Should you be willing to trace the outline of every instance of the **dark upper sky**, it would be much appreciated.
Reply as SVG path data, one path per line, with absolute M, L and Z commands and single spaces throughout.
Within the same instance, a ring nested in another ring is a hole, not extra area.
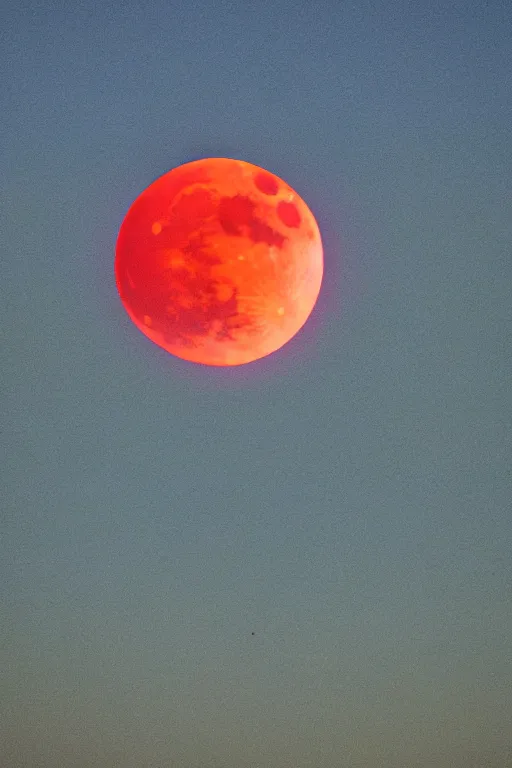
M 512 21 L 507 2 L 266 2 L 156 2 L 7 3 L 0 12 L 2 405 L 1 635 L 2 766 L 9 768 L 464 768 L 512 766 L 512 632 L 511 333 Z M 130 322 L 117 297 L 113 276 L 114 245 L 129 204 L 154 179 L 179 163 L 209 155 L 241 158 L 271 170 L 296 188 L 317 215 L 325 245 L 326 279 L 314 316 L 297 338 L 272 358 L 233 370 L 208 369 L 176 360 L 145 339 Z

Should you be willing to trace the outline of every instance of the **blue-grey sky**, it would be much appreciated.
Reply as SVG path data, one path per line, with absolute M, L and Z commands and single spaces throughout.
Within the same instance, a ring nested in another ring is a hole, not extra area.
M 29 2 L 6 3 L 0 12 L 2 404 L 1 631 L 1 766 L 16 768 L 498 768 L 512 767 L 512 519 L 511 444 L 512 20 L 507 2 L 392 0 L 386 3 L 321 1 Z M 312 319 L 284 350 L 259 363 L 225 371 L 186 364 L 153 345 L 130 322 L 117 297 L 113 273 L 115 239 L 128 206 L 149 183 L 172 167 L 202 156 L 233 156 L 267 168 L 289 182 L 313 209 L 323 234 L 326 265 L 324 285 Z

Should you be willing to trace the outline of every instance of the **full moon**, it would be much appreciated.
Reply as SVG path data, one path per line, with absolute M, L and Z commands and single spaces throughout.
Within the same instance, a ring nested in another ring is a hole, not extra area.
M 123 306 L 136 327 L 156 344 L 179 358 L 208 366 L 237 366 L 260 359 L 283 347 L 305 324 L 318 298 L 323 274 L 323 249 L 318 225 L 308 206 L 287 183 L 268 171 L 244 161 L 224 158 L 206 158 L 179 166 L 157 179 L 136 198 L 123 220 L 116 243 L 115 264 L 116 284 Z

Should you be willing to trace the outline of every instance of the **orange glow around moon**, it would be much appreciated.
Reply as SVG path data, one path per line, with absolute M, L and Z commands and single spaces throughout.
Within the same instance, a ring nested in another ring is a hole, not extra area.
M 124 307 L 135 325 L 153 342 L 179 358 L 210 366 L 231 366 L 245 364 L 271 354 L 289 341 L 305 323 L 317 300 L 323 276 L 323 254 L 320 234 L 315 218 L 305 203 L 289 185 L 268 171 L 243 161 L 223 158 L 208 158 L 185 164 L 161 176 L 137 197 L 122 222 L 116 246 L 115 269 L 117 287 Z

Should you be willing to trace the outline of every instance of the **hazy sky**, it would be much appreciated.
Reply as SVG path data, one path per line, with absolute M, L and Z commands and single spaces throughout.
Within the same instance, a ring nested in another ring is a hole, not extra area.
M 511 478 L 512 332 L 512 15 L 507 2 L 228 1 L 72 2 L 6 2 L 0 11 L 1 325 L 2 430 L 1 485 L 1 766 L 7 768 L 501 768 L 512 766 L 512 482 Z M 172 167 L 200 156 L 234 156 L 267 168 L 296 188 L 317 216 L 325 246 L 326 270 L 323 290 L 311 321 L 285 349 L 264 361 L 232 370 L 211 369 L 174 359 L 137 332 L 118 300 L 113 277 L 114 244 L 130 203 L 149 183 Z

